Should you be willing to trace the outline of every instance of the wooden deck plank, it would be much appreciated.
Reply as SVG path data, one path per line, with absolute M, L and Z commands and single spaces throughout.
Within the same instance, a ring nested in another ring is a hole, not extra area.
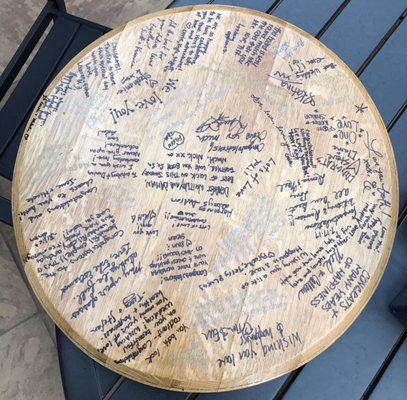
M 356 1 L 352 0 L 333 24 L 331 28 L 322 36 L 321 41 L 335 52 L 346 63 L 354 70 L 357 69 L 397 18 L 406 6 L 405 0 L 393 0 L 389 2 L 381 0 L 360 0 Z

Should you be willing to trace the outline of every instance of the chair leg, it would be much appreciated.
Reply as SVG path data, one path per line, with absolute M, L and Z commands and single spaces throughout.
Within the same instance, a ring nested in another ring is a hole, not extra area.
M 63 0 L 51 0 L 54 2 L 57 9 L 63 12 L 66 12 L 66 8 L 65 1 Z

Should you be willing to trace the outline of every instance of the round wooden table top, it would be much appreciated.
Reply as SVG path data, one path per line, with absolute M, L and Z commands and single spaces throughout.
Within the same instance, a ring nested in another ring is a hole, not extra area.
M 382 276 L 394 238 L 398 206 L 398 189 L 394 158 L 385 127 L 366 90 L 343 62 L 314 38 L 286 22 L 258 12 L 222 6 L 198 6 L 165 11 L 139 18 L 109 33 L 81 52 L 54 80 L 36 106 L 19 151 L 13 183 L 13 214 L 18 245 L 29 281 L 42 304 L 59 327 L 86 353 L 112 370 L 141 382 L 166 389 L 193 391 L 220 391 L 250 386 L 287 373 L 318 355 L 345 331 L 367 303 Z

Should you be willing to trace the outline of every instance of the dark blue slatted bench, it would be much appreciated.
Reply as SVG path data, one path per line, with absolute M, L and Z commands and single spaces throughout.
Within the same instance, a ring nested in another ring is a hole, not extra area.
M 378 107 L 387 126 L 394 149 L 399 174 L 400 194 L 400 212 L 398 232 L 388 267 L 376 292 L 366 308 L 347 332 L 330 348 L 305 366 L 287 375 L 255 387 L 229 392 L 202 395 L 171 392 L 153 388 L 123 378 L 93 361 L 78 349 L 57 329 L 57 341 L 64 387 L 67 399 L 191 399 L 214 400 L 265 399 L 386 399 L 407 399 L 407 358 L 406 327 L 390 312 L 389 305 L 407 282 L 407 270 L 405 263 L 407 252 L 407 223 L 404 219 L 407 207 L 407 178 L 405 158 L 407 154 L 407 138 L 405 134 L 407 127 L 406 103 L 407 81 L 403 73 L 407 66 L 405 0 L 386 2 L 379 0 L 307 0 L 241 0 L 209 1 L 209 3 L 247 7 L 272 14 L 296 25 L 318 38 L 343 59 L 360 78 Z M 20 139 L 31 110 L 44 88 L 56 74 L 74 55 L 110 29 L 66 14 L 61 1 L 49 1 L 16 56 L 0 79 L 0 100 L 15 77 L 9 70 L 21 66 L 47 25 L 53 20 L 52 28 L 27 71 L 0 113 L 0 124 L 5 131 L 12 132 L 11 136 L 0 135 L 0 172 L 11 180 L 15 156 Z M 8 200 L 0 198 L 0 219 L 11 224 L 11 214 Z M 198 4 L 204 1 L 188 0 L 175 0 L 169 7 Z M 44 68 L 44 58 L 52 61 Z M 24 96 L 23 103 L 17 102 Z

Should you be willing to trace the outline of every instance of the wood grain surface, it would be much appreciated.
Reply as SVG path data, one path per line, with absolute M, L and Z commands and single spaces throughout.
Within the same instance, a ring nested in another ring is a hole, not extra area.
M 309 35 L 286 22 L 258 12 L 223 6 L 195 6 L 160 12 L 132 21 L 101 38 L 74 58 L 48 88 L 36 106 L 19 151 L 13 182 L 13 217 L 19 249 L 29 281 L 42 304 L 58 326 L 91 357 L 119 373 L 149 385 L 181 391 L 222 391 L 253 385 L 280 376 L 312 359 L 338 338 L 366 305 L 383 273 L 394 238 L 398 204 L 398 189 L 394 158 L 385 127 L 370 97 L 355 76 L 337 56 Z

